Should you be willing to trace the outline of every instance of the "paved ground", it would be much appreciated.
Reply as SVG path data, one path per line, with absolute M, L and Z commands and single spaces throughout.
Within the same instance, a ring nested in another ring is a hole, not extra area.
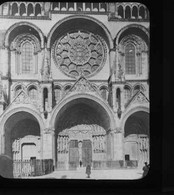
M 142 169 L 117 169 L 113 170 L 91 170 L 90 180 L 91 179 L 119 179 L 123 180 L 128 179 L 141 179 L 142 177 Z M 85 168 L 81 168 L 81 169 L 74 171 L 54 171 L 53 173 L 42 176 L 36 177 L 29 177 L 32 179 L 38 178 L 43 179 L 89 179 L 86 174 L 85 172 Z

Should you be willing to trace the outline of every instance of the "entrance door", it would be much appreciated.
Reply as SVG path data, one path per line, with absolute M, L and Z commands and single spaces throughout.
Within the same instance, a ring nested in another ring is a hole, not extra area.
M 90 140 L 83 140 L 82 147 L 82 162 L 83 166 L 86 166 L 87 164 L 92 162 L 92 144 Z
M 69 146 L 69 163 L 70 169 L 76 169 L 77 165 L 78 167 L 79 161 L 79 155 L 78 144 L 78 140 L 71 140 Z

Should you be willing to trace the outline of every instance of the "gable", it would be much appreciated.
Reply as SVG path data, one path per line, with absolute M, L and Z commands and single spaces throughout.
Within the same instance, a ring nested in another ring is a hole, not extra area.
M 125 108 L 129 107 L 131 104 L 136 104 L 136 103 L 140 104 L 144 104 L 149 103 L 149 100 L 142 91 L 139 91 L 126 103 Z

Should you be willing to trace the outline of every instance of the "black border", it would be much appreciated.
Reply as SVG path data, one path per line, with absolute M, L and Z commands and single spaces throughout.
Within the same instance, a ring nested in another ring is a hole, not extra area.
M 97 181 L 85 180 L 46 180 L 48 179 L 40 180 L 35 180 L 25 179 L 21 180 L 7 179 L 0 179 L 0 194 L 57 194 L 124 194 L 159 194 L 162 189 L 162 135 L 162 126 L 163 116 L 162 109 L 163 103 L 162 99 L 163 89 L 163 78 L 162 73 L 163 69 L 162 62 L 163 51 L 162 36 L 162 15 L 163 11 L 162 4 L 159 2 L 150 0 L 148 1 L 135 1 L 145 4 L 148 8 L 150 12 L 150 77 L 150 123 L 151 147 L 150 170 L 148 176 L 140 180 L 122 180 L 124 181 L 116 180 Z M 166 172 L 168 174 L 168 167 Z M 128 2 L 134 2 L 133 0 Z

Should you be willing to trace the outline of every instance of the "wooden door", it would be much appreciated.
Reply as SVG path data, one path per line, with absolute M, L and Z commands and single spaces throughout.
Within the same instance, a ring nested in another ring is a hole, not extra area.
M 90 140 L 83 140 L 82 145 L 82 162 L 83 166 L 86 166 L 87 164 L 92 162 L 92 144 Z
M 78 140 L 71 140 L 69 146 L 69 162 L 70 168 L 76 168 L 78 166 L 79 162 L 79 155 L 78 144 Z

